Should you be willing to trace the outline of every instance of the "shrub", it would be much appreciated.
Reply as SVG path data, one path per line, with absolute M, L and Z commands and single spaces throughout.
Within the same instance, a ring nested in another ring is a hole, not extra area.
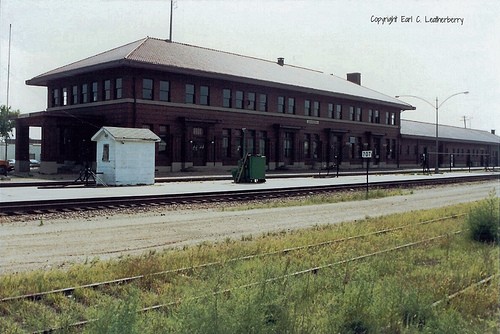
M 474 208 L 470 211 L 467 222 L 471 239 L 482 242 L 499 242 L 499 200 L 494 193 L 490 193 L 489 197 L 485 200 L 481 202 Z

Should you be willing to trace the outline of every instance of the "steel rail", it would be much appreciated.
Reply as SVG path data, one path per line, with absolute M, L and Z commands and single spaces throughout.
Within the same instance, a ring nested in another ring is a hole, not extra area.
M 319 243 L 292 247 L 274 251 L 231 258 L 223 261 L 217 261 L 205 263 L 188 267 L 166 270 L 158 272 L 127 277 L 100 282 L 96 282 L 77 286 L 57 289 L 35 293 L 1 298 L 0 302 L 8 302 L 22 300 L 29 300 L 36 301 L 40 300 L 44 297 L 55 294 L 62 294 L 66 296 L 71 295 L 75 290 L 80 289 L 96 288 L 109 285 L 118 284 L 130 283 L 134 281 L 151 277 L 163 275 L 180 273 L 200 269 L 208 268 L 212 266 L 221 265 L 229 263 L 248 260 L 270 256 L 290 253 L 296 251 L 326 246 L 336 243 L 344 242 L 363 238 L 385 234 L 406 228 L 429 224 L 455 218 L 466 215 L 466 214 L 453 215 L 437 218 L 412 224 L 383 229 L 363 234 L 337 239 L 324 241 Z
M 496 273 L 478 281 L 473 283 L 461 290 L 449 295 L 442 299 L 435 302 L 430 306 L 435 307 L 443 303 L 446 303 L 455 298 L 461 295 L 471 289 L 488 283 L 496 278 L 500 277 L 500 273 Z
M 412 242 L 362 255 L 357 256 L 350 258 L 319 266 L 312 267 L 298 271 L 242 285 L 207 293 L 198 296 L 182 299 L 167 303 L 158 304 L 143 308 L 136 312 L 140 313 L 163 309 L 175 306 L 182 302 L 199 300 L 205 298 L 220 295 L 227 294 L 237 290 L 245 289 L 290 278 L 301 276 L 305 274 L 316 274 L 320 271 L 336 266 L 364 260 L 376 256 L 417 246 L 445 238 L 451 236 L 455 236 L 462 233 L 462 230 L 456 231 Z M 70 324 L 66 327 L 51 328 L 33 332 L 35 334 L 46 334 L 69 328 L 78 328 L 83 327 L 91 323 L 98 321 L 100 319 L 89 319 Z
M 159 204 L 163 205 L 208 202 L 239 201 L 278 197 L 287 197 L 337 191 L 348 189 L 364 189 L 367 184 L 363 182 L 350 184 L 298 187 L 278 188 L 262 190 L 257 189 L 196 193 L 152 195 L 120 196 L 81 198 L 59 199 L 36 201 L 27 201 L 5 202 L 0 203 L 0 216 L 4 215 L 38 214 L 55 211 L 90 210 L 109 208 L 123 208 Z M 454 183 L 482 181 L 500 177 L 500 175 L 477 175 L 464 177 L 463 176 L 440 179 L 431 179 L 384 181 L 370 183 L 371 188 L 389 188 L 447 184 Z

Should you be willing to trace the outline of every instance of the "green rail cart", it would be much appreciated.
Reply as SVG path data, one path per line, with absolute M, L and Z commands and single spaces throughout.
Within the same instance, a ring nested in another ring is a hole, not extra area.
M 232 176 L 235 183 L 261 183 L 266 182 L 265 174 L 266 168 L 266 156 L 247 154 L 243 158 L 238 161 L 238 168 L 232 170 Z

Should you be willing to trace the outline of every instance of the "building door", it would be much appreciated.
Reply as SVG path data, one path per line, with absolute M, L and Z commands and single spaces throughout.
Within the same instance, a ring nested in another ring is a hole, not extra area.
M 190 141 L 192 153 L 192 158 L 193 166 L 206 166 L 206 144 L 205 129 L 201 127 L 193 127 L 193 133 L 192 140 Z
M 329 165 L 340 165 L 342 160 L 342 142 L 343 136 L 339 135 L 331 134 L 330 140 L 331 140 L 329 156 L 328 155 L 329 161 Z
M 285 132 L 284 135 L 283 150 L 284 150 L 283 154 L 284 158 L 284 164 L 287 165 L 293 165 L 294 161 L 294 133 L 292 132 Z
M 379 166 L 381 154 L 381 138 L 377 137 L 375 137 L 373 141 L 374 146 L 373 153 L 372 152 L 374 159 L 375 157 L 374 164 Z

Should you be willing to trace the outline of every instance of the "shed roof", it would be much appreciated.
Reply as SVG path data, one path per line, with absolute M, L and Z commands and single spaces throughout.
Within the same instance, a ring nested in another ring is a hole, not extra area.
M 412 105 L 334 75 L 326 74 L 322 72 L 286 64 L 280 65 L 276 62 L 222 51 L 147 37 L 142 39 L 50 71 L 26 81 L 29 85 L 47 86 L 49 81 L 53 80 L 112 67 L 127 66 L 147 68 L 228 80 L 296 90 L 307 92 L 368 101 L 399 108 L 403 110 L 415 109 Z
M 487 131 L 463 128 L 439 124 L 438 131 L 439 138 L 444 139 L 469 142 L 478 142 L 500 144 L 500 137 Z M 436 127 L 435 123 L 426 123 L 401 119 L 401 137 L 417 137 L 434 139 L 436 134 Z
M 156 142 L 161 141 L 159 137 L 149 129 L 141 128 L 133 128 L 113 127 L 105 126 L 100 129 L 91 139 L 93 141 L 97 141 L 101 135 L 107 135 L 111 136 L 114 140 L 119 141 L 149 141 Z

